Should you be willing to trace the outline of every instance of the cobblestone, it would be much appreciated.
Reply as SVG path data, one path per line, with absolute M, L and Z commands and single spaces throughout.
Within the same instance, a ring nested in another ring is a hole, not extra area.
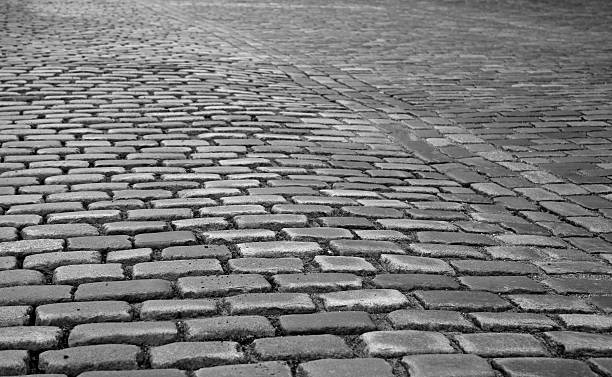
M 378 376 L 382 377 L 607 376 L 611 374 L 609 340 L 612 285 L 612 192 L 610 80 L 610 3 L 603 0 L 585 2 L 475 1 L 249 1 L 75 0 L 3 1 L 0 33 L 0 374 L 99 377 L 191 376 L 262 377 Z

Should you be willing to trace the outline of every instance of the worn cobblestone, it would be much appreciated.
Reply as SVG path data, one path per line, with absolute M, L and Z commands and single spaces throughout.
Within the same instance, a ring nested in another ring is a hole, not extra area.
M 541 2 L 526 1 L 308 0 L 299 1 L 135 0 L 5 0 L 0 8 L 0 131 L 0 374 L 103 377 L 195 376 L 200 377 L 320 377 L 324 376 L 413 377 L 605 377 L 611 374 L 612 177 L 609 45 L 612 8 L 605 0 Z

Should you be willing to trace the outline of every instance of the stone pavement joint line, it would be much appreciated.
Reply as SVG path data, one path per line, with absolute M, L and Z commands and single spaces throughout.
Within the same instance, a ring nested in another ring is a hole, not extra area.
M 611 75 L 612 3 L 601 0 L 584 2 L 548 1 L 343 0 L 223 1 L 213 0 L 3 0 L 0 25 L 0 376 L 34 375 L 80 377 L 612 377 L 612 134 Z

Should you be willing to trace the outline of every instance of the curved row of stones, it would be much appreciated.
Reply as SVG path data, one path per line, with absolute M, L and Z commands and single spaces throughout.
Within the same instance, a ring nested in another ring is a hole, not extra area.
M 389 115 L 381 110 L 355 111 L 350 93 L 332 90 L 319 75 L 313 80 L 236 42 L 214 24 L 199 23 L 193 36 L 174 36 L 185 28 L 180 18 L 168 20 L 141 3 L 75 1 L 27 3 L 7 2 L 7 14 L 15 15 L 10 38 L 3 29 L 4 51 L 17 51 L 11 59 L 1 59 L 0 82 L 0 375 L 37 374 L 75 376 L 246 376 L 263 377 L 382 376 L 440 377 L 497 376 L 610 376 L 612 367 L 611 270 L 606 213 L 610 186 L 541 181 L 548 176 L 496 165 L 483 170 L 456 169 L 452 158 L 411 149 L 389 138 L 380 125 Z M 63 34 L 61 40 L 50 39 L 51 55 L 11 48 L 40 37 L 36 29 L 53 27 L 66 15 L 87 20 L 74 28 L 108 37 L 93 45 L 79 35 Z M 157 40 L 131 41 L 146 29 Z M 64 47 L 91 60 L 62 56 Z M 175 57 L 168 49 L 185 46 Z M 114 54 L 114 59 L 101 58 L 101 51 Z M 135 55 L 125 53 L 122 40 Z

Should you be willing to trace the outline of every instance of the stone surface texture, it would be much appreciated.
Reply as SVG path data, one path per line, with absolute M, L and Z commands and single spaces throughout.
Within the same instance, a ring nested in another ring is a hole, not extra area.
M 0 375 L 98 376 L 357 377 L 612 377 L 612 55 L 612 2 L 604 0 L 572 1 L 324 0 L 1 0 L 0 15 Z

